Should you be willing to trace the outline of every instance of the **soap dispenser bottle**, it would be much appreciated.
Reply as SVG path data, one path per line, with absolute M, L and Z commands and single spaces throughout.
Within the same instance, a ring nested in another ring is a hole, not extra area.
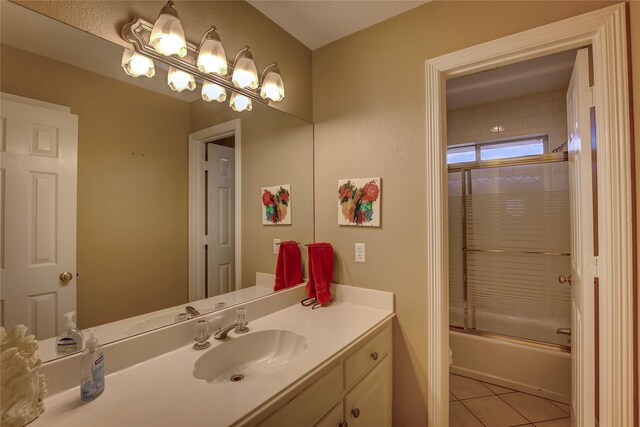
M 81 365 L 81 400 L 84 402 L 90 402 L 100 395 L 104 390 L 105 385 L 104 368 L 104 356 L 102 348 L 94 334 L 94 330 L 90 330 L 90 337 L 87 341 L 85 350 L 83 351 Z
M 76 312 L 75 311 L 64 314 L 64 316 L 67 320 L 64 332 L 56 339 L 56 353 L 60 355 L 69 354 L 82 350 L 84 338 L 81 330 L 77 329 L 75 321 Z

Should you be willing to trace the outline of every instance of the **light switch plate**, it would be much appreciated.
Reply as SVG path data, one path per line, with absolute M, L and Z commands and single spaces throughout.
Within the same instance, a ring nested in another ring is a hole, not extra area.
M 355 243 L 355 262 L 360 263 L 365 263 L 366 259 L 365 243 Z
M 280 245 L 281 243 L 281 239 L 273 239 L 273 252 L 274 254 L 278 254 Z

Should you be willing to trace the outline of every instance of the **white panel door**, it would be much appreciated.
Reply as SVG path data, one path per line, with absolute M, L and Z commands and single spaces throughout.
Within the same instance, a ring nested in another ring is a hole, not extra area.
M 77 186 L 77 116 L 61 110 L 29 103 L 10 100 L 3 97 L 1 101 L 1 120 L 3 125 L 1 151 L 2 201 L 2 238 L 0 298 L 2 302 L 2 320 L 5 327 L 10 328 L 17 324 L 25 324 L 39 340 L 55 336 L 64 328 L 63 313 L 76 310 L 76 208 Z M 61 279 L 62 272 L 70 272 L 74 277 L 67 281 Z
M 207 147 L 207 236 L 207 267 L 208 271 L 207 280 L 207 297 L 223 294 L 235 290 L 235 166 L 235 149 L 209 143 Z
M 572 405 L 574 425 L 587 427 L 595 425 L 595 356 L 594 333 L 595 325 L 594 302 L 594 278 L 596 274 L 596 259 L 594 255 L 594 212 L 592 190 L 592 162 L 590 110 L 592 103 L 592 96 L 589 83 L 588 49 L 581 49 L 577 54 L 567 94 L 567 111 L 569 162 L 569 173 L 571 224 L 571 253 L 572 347 Z

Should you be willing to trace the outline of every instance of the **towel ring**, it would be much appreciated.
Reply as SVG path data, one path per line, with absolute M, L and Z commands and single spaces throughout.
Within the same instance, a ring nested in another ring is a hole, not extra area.
M 317 298 L 313 297 L 308 297 L 310 298 L 306 298 L 301 301 L 301 305 L 305 306 L 306 307 L 314 305 L 316 302 L 317 304 Z
M 329 302 L 323 304 L 318 302 L 317 302 L 312 306 L 312 310 L 314 310 L 321 307 L 326 306 L 327 306 L 331 305 L 333 301 L 329 301 Z

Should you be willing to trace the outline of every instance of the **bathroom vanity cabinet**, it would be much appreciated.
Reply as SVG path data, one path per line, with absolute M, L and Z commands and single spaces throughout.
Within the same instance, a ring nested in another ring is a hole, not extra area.
M 232 308 L 179 323 L 105 346 L 105 358 L 108 362 L 105 393 L 86 406 L 79 403 L 79 390 L 75 383 L 79 354 L 47 363 L 41 371 L 48 377 L 51 395 L 45 399 L 46 411 L 29 426 L 44 427 L 87 425 L 106 427 L 131 424 L 133 419 L 138 427 L 173 427 L 179 425 L 218 427 L 241 426 L 392 426 L 392 346 L 393 294 L 336 284 L 334 304 L 321 310 L 311 310 L 298 302 L 307 294 L 304 287 L 287 290 L 249 302 L 245 306 L 252 317 L 248 334 L 238 335 L 233 333 L 225 340 L 210 339 L 211 346 L 206 350 L 194 350 L 192 340 L 195 324 L 200 318 L 215 324 L 232 324 L 235 313 Z M 244 374 L 241 381 L 229 380 L 231 372 Z M 258 355 L 272 355 L 272 363 L 267 363 Z M 188 390 L 188 393 L 175 393 L 170 390 Z
M 315 376 L 316 380 L 307 385 L 302 391 L 290 400 L 284 399 L 285 403 L 258 425 L 269 427 L 288 425 L 334 427 L 343 426 L 392 426 L 392 342 L 391 323 L 389 322 L 381 328 L 372 332 L 361 341 L 348 350 L 334 363 L 318 372 Z

